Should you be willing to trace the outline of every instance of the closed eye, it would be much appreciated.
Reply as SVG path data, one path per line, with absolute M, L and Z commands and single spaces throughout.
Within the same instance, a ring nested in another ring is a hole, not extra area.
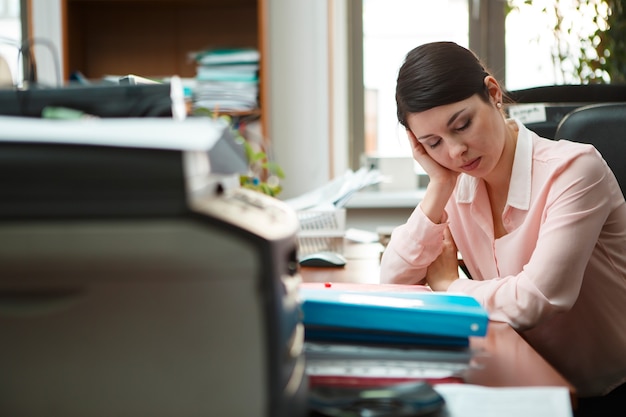
M 463 131 L 465 130 L 471 125 L 472 121 L 471 119 L 468 119 L 463 125 L 458 128 L 457 127 L 457 131 Z
M 429 146 L 429 148 L 433 149 L 437 147 L 441 142 L 441 138 L 439 138 L 437 139 L 432 141 L 428 141 L 430 142 L 426 144 Z

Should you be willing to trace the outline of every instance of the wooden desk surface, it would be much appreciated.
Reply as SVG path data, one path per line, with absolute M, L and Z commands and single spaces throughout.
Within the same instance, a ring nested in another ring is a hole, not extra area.
M 573 395 L 575 389 L 523 339 L 517 332 L 506 323 L 490 322 L 487 335 L 481 338 L 477 337 L 470 338 L 470 347 L 476 351 L 473 365 L 467 375 L 466 382 L 486 386 L 560 386 L 567 387 Z M 344 268 L 323 268 L 305 267 L 301 268 L 301 275 L 304 282 L 379 283 L 379 256 L 381 248 L 379 244 L 347 244 L 344 254 L 349 261 Z

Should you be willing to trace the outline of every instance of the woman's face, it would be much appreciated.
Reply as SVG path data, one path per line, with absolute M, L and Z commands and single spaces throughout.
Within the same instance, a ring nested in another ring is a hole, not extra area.
M 476 177 L 487 177 L 494 169 L 500 160 L 505 144 L 505 124 L 502 116 L 494 101 L 485 102 L 477 94 L 467 99 L 452 104 L 436 107 L 422 112 L 410 114 L 407 118 L 408 125 L 411 131 L 427 152 L 437 163 L 455 172 L 461 172 Z

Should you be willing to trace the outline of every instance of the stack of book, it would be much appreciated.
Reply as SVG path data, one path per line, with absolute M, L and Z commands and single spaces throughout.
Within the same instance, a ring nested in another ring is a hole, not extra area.
M 233 49 L 214 49 L 195 53 L 194 58 L 197 65 L 196 72 L 196 84 L 194 94 L 194 107 L 201 107 L 217 112 L 245 112 L 258 108 L 259 85 L 259 68 L 260 54 L 258 50 L 251 48 L 237 48 Z
M 352 385 L 363 386 L 386 385 L 411 381 L 426 381 L 430 383 L 462 382 L 474 353 L 470 348 L 469 338 L 486 336 L 488 315 L 474 298 L 458 294 L 435 293 L 425 287 L 396 285 L 335 283 L 329 284 L 305 283 L 299 288 L 300 304 L 305 332 L 305 349 L 307 360 L 307 371 L 311 385 Z

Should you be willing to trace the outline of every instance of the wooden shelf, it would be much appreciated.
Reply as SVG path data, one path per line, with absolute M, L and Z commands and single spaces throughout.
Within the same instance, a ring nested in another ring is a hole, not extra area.
M 195 52 L 213 48 L 256 48 L 261 52 L 260 107 L 264 108 L 265 86 L 263 82 L 264 31 L 266 0 L 62 0 L 63 31 L 65 80 L 72 72 L 79 71 L 88 79 L 100 79 L 106 76 L 133 74 L 148 78 L 159 78 L 177 75 L 187 78 L 196 76 L 196 62 L 189 56 Z M 265 117 L 260 110 L 253 110 L 261 120 L 264 138 L 266 136 Z
M 208 48 L 229 47 L 249 47 L 260 48 L 258 0 L 107 0 L 65 0 L 66 13 L 65 40 L 67 45 L 66 64 L 67 72 L 80 71 L 89 79 L 96 79 L 108 75 L 136 74 L 147 77 L 159 77 L 177 75 L 184 77 L 195 77 L 195 62 L 189 57 L 190 53 Z

